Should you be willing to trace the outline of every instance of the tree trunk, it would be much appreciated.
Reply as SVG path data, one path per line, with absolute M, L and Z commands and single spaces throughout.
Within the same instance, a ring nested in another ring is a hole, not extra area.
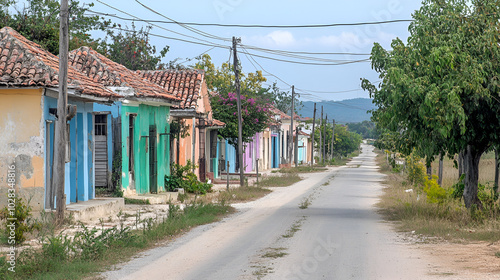
M 495 169 L 494 186 L 494 191 L 497 192 L 498 192 L 499 180 L 499 164 L 500 162 L 498 148 L 497 146 L 495 149 Z
M 239 144 L 235 144 L 236 151 L 236 155 L 234 156 L 236 156 L 235 160 L 236 158 L 235 167 L 235 172 L 238 173 L 239 173 L 240 164 L 238 163 L 240 163 L 239 160 L 238 145 Z
M 429 180 L 433 179 L 432 178 L 432 167 L 430 163 L 426 166 L 426 172 Z
M 479 164 L 480 158 L 482 153 L 470 145 L 466 145 L 468 146 L 463 154 L 463 170 L 465 174 L 464 185 L 465 185 L 464 190 L 463 196 L 466 208 L 469 208 L 473 205 L 477 205 L 479 209 L 483 207 L 477 195 L 478 191 L 478 184 Z
M 463 173 L 464 175 L 464 151 L 463 151 L 458 154 L 458 178 L 459 180 Z
M 440 154 L 439 166 L 438 173 L 438 183 L 441 187 L 442 185 L 443 169 L 443 156 L 444 155 Z

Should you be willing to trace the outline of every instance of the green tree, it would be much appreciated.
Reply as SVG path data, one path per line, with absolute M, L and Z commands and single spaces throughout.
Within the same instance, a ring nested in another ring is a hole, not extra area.
M 326 143 L 321 143 L 325 145 L 325 150 L 327 155 L 332 155 L 337 157 L 342 156 L 346 157 L 353 152 L 357 150 L 362 142 L 362 138 L 360 134 L 348 130 L 346 126 L 335 124 L 335 130 L 333 150 L 331 145 L 332 141 L 333 123 L 327 123 L 329 124 L 324 124 L 316 126 L 315 131 L 315 150 L 319 151 L 320 135 L 320 130 L 322 134 L 326 129 Z
M 291 114 L 292 96 L 291 91 L 283 91 L 278 87 L 275 81 L 272 86 L 270 86 L 267 90 L 271 95 L 270 97 L 273 102 L 275 107 L 281 111 L 287 114 Z M 296 92 L 294 98 L 295 101 L 294 108 L 295 113 L 297 114 L 303 106 L 301 101 L 299 100 L 300 94 Z
M 212 95 L 211 104 L 214 118 L 225 122 L 226 126 L 219 130 L 219 135 L 228 140 L 229 143 L 238 149 L 238 128 L 237 105 L 234 83 L 234 77 L 233 68 L 228 64 L 224 62 L 220 68 L 215 67 L 208 54 L 204 54 L 195 65 L 195 68 L 204 70 L 208 89 L 217 93 Z M 269 98 L 270 94 L 262 85 L 266 80 L 261 71 L 246 74 L 241 72 L 240 79 L 241 103 L 243 123 L 242 130 L 243 142 L 248 143 L 255 134 L 262 131 L 268 126 L 271 114 L 269 109 L 271 102 Z M 236 163 L 239 162 L 237 157 Z
M 173 67 L 172 61 L 170 65 L 162 63 L 161 61 L 165 56 L 169 49 L 169 47 L 165 46 L 157 53 L 156 47 L 150 44 L 149 34 L 152 27 L 150 26 L 142 27 L 138 30 L 132 22 L 132 31 L 126 31 L 120 30 L 118 33 L 111 29 L 107 31 L 107 36 L 105 42 L 96 50 L 109 58 L 109 59 L 126 67 L 131 70 L 150 70 L 163 69 Z
M 395 140 L 403 153 L 409 154 L 414 147 L 419 155 L 425 155 L 428 162 L 441 153 L 455 154 L 464 151 L 465 185 L 463 196 L 466 207 L 474 205 L 482 206 L 478 196 L 478 172 L 480 156 L 493 144 L 498 142 L 498 132 L 500 121 L 499 91 L 500 84 L 498 75 L 500 54 L 498 30 L 500 29 L 500 1 L 462 0 L 424 0 L 421 9 L 413 14 L 414 21 L 409 26 L 410 35 L 406 45 L 399 39 L 392 40 L 392 51 L 387 51 L 376 43 L 372 50 L 372 68 L 378 72 L 383 83 L 377 88 L 365 79 L 362 83 L 362 87 L 370 92 L 378 109 L 373 112 L 373 120 L 394 133 Z
M 347 125 L 350 131 L 356 132 L 356 133 L 360 134 L 363 138 L 368 139 L 377 139 L 378 137 L 378 132 L 375 123 L 374 123 L 370 121 L 362 121 L 364 122 L 352 123 L 348 123 Z
M 0 22 L 1 26 L 10 26 L 29 40 L 33 41 L 55 55 L 59 54 L 59 29 L 60 25 L 59 20 L 60 5 L 59 1 L 51 0 L 28 0 L 24 1 L 10 0 L 0 0 L 0 4 L 2 8 L 0 11 Z M 70 49 L 74 49 L 86 44 L 95 48 L 103 41 L 96 39 L 92 39 L 89 32 L 93 30 L 104 30 L 111 25 L 111 22 L 97 16 L 90 16 L 86 13 L 93 4 L 81 4 L 77 1 L 71 0 L 69 4 L 69 25 Z M 17 6 L 20 2 L 24 5 L 22 9 Z M 17 12 L 9 12 L 14 9 Z

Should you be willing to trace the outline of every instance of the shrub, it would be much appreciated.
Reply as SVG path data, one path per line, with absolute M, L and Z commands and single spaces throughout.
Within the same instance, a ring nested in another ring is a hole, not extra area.
M 464 185 L 463 181 L 465 177 L 465 174 L 462 174 L 459 179 L 459 181 L 451 186 L 451 197 L 455 199 L 461 199 L 463 195 L 465 185 Z
M 425 180 L 424 187 L 424 192 L 426 193 L 427 197 L 427 201 L 430 203 L 436 203 L 440 204 L 446 201 L 447 195 L 447 194 L 446 190 L 441 187 L 437 182 L 437 176 L 435 175 L 434 174 L 430 180 L 426 178 Z
M 410 183 L 416 186 L 420 186 L 424 185 L 426 178 L 426 173 L 425 169 L 424 164 L 420 162 L 420 158 L 412 153 L 410 155 L 406 157 L 407 171 L 407 178 Z
M 196 167 L 189 160 L 186 165 L 182 166 L 178 164 L 173 164 L 171 167 L 171 174 L 165 176 L 165 185 L 166 191 L 175 191 L 175 189 L 183 188 L 187 192 L 199 194 L 205 194 L 211 190 L 212 186 L 213 185 L 206 182 L 202 182 L 198 181 L 197 176 L 191 171 Z
M 29 204 L 30 200 L 26 202 L 20 197 L 16 197 L 14 200 L 14 206 L 13 211 L 7 206 L 0 210 L 0 218 L 5 220 L 5 231 L 7 236 L 11 236 L 11 228 L 7 226 L 14 223 L 14 239 L 16 244 L 20 244 L 26 240 L 25 233 L 31 233 L 35 230 L 39 230 L 41 228 L 41 224 L 37 221 L 33 219 L 31 214 L 32 208 Z M 7 218 L 15 218 L 15 221 L 11 221 Z M 12 198 L 9 198 L 9 201 L 12 201 Z

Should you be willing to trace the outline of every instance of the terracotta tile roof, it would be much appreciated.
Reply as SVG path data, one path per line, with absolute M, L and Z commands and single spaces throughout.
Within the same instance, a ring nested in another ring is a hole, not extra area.
M 298 134 L 304 136 L 309 136 L 311 135 L 302 131 L 299 131 Z
M 59 61 L 58 57 L 41 48 L 41 46 L 28 40 L 10 27 L 3 27 L 0 31 L 0 85 L 9 86 L 28 87 L 26 86 L 58 87 Z M 93 81 L 72 67 L 68 67 L 68 88 L 74 89 L 77 93 L 97 96 L 98 97 L 119 97 L 101 84 Z
M 88 47 L 81 47 L 81 48 L 71 51 L 69 57 L 69 64 L 74 67 L 86 75 L 94 81 L 109 87 L 129 87 L 133 89 L 135 97 L 147 97 L 160 98 L 176 102 L 180 102 L 180 99 L 169 93 L 161 87 L 155 84 L 150 82 L 143 78 L 135 72 L 126 68 L 126 67 L 107 58 L 103 55 Z
M 290 119 L 290 116 L 278 109 L 274 106 L 270 106 L 270 109 L 274 116 L 278 116 L 282 119 Z
M 225 126 L 225 123 L 221 121 L 214 119 L 205 119 L 205 126 L 208 127 L 215 127 L 213 126 L 221 127 Z M 199 121 L 198 119 L 197 125 L 199 125 Z
M 142 76 L 150 81 L 159 85 L 164 88 L 170 93 L 181 99 L 181 103 L 178 108 L 182 109 L 189 108 L 196 108 L 197 100 L 200 94 L 204 77 L 204 70 L 190 69 L 188 70 L 156 70 L 150 71 L 144 70 L 136 71 Z

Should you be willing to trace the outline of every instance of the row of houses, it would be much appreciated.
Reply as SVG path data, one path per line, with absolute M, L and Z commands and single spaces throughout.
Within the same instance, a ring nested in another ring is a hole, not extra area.
M 77 110 L 68 122 L 67 149 L 65 169 L 65 191 L 67 204 L 94 199 L 96 188 L 109 188 L 113 185 L 111 178 L 118 179 L 125 195 L 165 192 L 165 175 L 169 175 L 172 162 L 185 165 L 189 159 L 197 164 L 196 173 L 200 181 L 217 179 L 223 173 L 234 173 L 236 151 L 228 142 L 218 137 L 217 130 L 226 125 L 212 116 L 209 94 L 202 70 L 184 70 L 132 71 L 112 61 L 88 47 L 82 47 L 69 53 L 68 86 L 68 104 Z M 33 210 L 54 209 L 56 191 L 53 181 L 54 138 L 57 113 L 59 59 L 36 44 L 28 40 L 9 27 L 0 28 L 0 132 L 0 202 L 6 199 L 8 177 L 10 165 L 15 164 L 15 183 L 21 193 L 30 197 Z M 265 130 L 255 135 L 252 142 L 246 144 L 244 159 L 245 172 L 253 172 L 258 164 L 260 170 L 275 168 L 288 161 L 287 154 L 290 117 L 276 109 L 275 114 L 276 123 Z M 300 132 L 298 136 L 299 148 L 298 156 L 301 163 L 310 161 L 308 135 Z M 189 135 L 177 138 L 170 130 L 172 122 L 182 123 L 189 128 Z M 230 169 L 226 170 L 228 161 Z

